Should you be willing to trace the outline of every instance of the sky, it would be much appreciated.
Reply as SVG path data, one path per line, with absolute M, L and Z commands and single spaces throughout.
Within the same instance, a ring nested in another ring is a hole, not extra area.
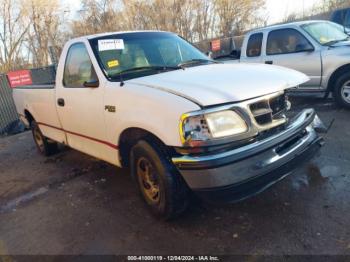
M 302 13 L 304 8 L 305 12 L 306 11 L 312 7 L 316 3 L 320 1 L 318 0 L 266 0 L 266 10 L 269 16 L 269 21 L 267 21 L 271 24 L 278 22 L 279 22 L 285 17 L 292 13 Z
M 320 0 L 266 0 L 266 11 L 269 18 L 268 22 L 271 24 L 282 21 L 281 20 L 285 17 L 292 13 L 302 13 L 304 8 L 304 11 L 312 7 L 316 3 Z M 80 0 L 61 0 L 64 5 L 70 7 L 71 12 L 69 16 L 72 18 L 77 17 L 77 12 L 80 8 Z M 233 1 L 235 0 L 230 0 Z

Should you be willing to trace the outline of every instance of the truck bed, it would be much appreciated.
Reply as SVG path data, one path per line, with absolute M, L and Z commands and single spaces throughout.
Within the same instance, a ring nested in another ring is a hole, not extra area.
M 13 89 L 13 96 L 14 100 L 17 110 L 18 114 L 25 124 L 29 125 L 27 118 L 40 119 L 41 130 L 45 136 L 50 137 L 58 141 L 65 142 L 60 135 L 51 128 L 47 128 L 50 126 L 56 127 L 60 129 L 62 128 L 59 119 L 56 108 L 56 102 L 55 85 L 32 85 L 30 86 L 26 86 L 18 87 Z M 30 116 L 28 115 L 30 111 Z

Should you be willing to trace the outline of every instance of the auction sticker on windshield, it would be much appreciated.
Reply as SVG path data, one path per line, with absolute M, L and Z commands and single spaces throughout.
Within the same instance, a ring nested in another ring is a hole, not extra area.
M 111 60 L 113 61 L 108 61 L 108 62 L 107 64 L 109 68 L 114 67 L 120 66 L 119 65 L 119 61 L 117 60 Z
M 103 40 L 98 40 L 98 49 L 99 51 L 114 50 L 123 50 L 124 48 L 124 43 L 123 39 L 101 39 Z

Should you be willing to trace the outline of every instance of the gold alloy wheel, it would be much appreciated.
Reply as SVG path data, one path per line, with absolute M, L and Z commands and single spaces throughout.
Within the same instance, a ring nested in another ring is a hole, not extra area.
M 33 134 L 34 132 L 34 137 L 35 141 L 41 152 L 45 151 L 44 150 L 44 142 L 41 134 L 40 133 L 39 129 L 37 128 L 35 128 Z
M 137 173 L 138 179 L 145 196 L 153 203 L 158 203 L 160 199 L 160 195 L 159 182 L 153 166 L 149 160 L 143 157 L 142 157 L 138 159 L 137 164 Z

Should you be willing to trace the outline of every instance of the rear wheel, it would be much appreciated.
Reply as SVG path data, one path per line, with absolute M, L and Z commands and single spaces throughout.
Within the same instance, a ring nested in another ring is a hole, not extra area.
M 50 140 L 44 136 L 43 135 L 37 123 L 33 120 L 31 123 L 31 128 L 34 140 L 35 143 L 39 152 L 40 153 L 45 156 L 49 156 L 57 152 L 58 150 L 58 146 L 56 142 Z
M 350 109 L 350 73 L 345 73 L 347 74 L 342 75 L 337 81 L 334 88 L 334 96 L 336 101 L 338 105 L 345 108 Z
M 131 172 L 137 183 L 141 195 L 151 210 L 156 216 L 167 220 L 175 217 L 182 213 L 186 208 L 188 204 L 188 188 L 181 176 L 173 165 L 169 161 L 166 157 L 166 153 L 162 150 L 160 145 L 150 140 L 141 140 L 131 149 L 130 160 Z

